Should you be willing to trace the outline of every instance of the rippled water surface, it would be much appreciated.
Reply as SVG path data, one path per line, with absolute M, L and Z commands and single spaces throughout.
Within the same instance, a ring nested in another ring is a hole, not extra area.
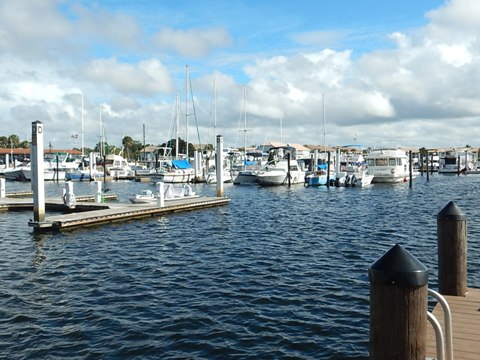
M 390 186 L 375 185 L 369 188 L 306 188 L 300 186 L 273 188 L 241 187 L 225 184 L 225 195 L 231 198 L 230 205 L 63 233 L 34 234 L 27 224 L 33 212 L 0 213 L 0 357 L 37 359 L 92 358 L 187 358 L 191 359 L 246 358 L 367 359 L 369 335 L 369 266 L 398 242 L 430 269 L 430 287 L 435 288 L 437 282 L 436 215 L 452 200 L 467 214 L 469 243 L 468 283 L 472 287 L 480 287 L 479 200 L 480 175 L 453 177 L 434 175 L 427 184 L 425 176 L 416 179 L 411 190 L 406 183 Z M 107 184 L 111 191 L 121 196 L 119 202 L 127 202 L 127 195 L 152 186 L 146 183 L 116 182 Z M 94 194 L 94 184 L 74 184 L 76 194 Z M 64 185 L 46 183 L 47 196 L 59 196 Z M 7 191 L 29 190 L 29 184 L 7 183 Z M 196 184 L 196 192 L 215 196 L 215 188 Z

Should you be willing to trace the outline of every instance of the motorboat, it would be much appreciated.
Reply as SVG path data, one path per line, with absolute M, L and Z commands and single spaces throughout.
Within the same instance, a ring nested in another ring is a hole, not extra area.
M 279 147 L 274 147 L 269 150 L 269 161 L 263 170 L 259 171 L 257 175 L 256 175 L 259 185 L 264 186 L 274 186 L 304 183 L 305 179 L 305 172 L 295 157 L 295 148 L 288 146 L 281 146 Z
M 410 168 L 409 159 L 404 150 L 397 148 L 385 148 L 379 149 L 370 150 L 366 155 L 368 174 L 373 175 L 372 183 L 390 183 L 407 182 L 410 176 Z M 417 176 L 418 173 L 412 171 L 412 178 Z
M 189 184 L 184 184 L 181 188 L 177 188 L 172 184 L 166 184 L 164 192 L 164 200 L 166 201 L 185 198 L 194 197 L 198 197 Z M 138 204 L 156 204 L 158 200 L 158 196 L 152 190 L 148 189 L 143 189 L 139 194 L 135 194 L 128 198 L 131 203 Z
M 104 169 L 112 178 L 117 179 L 130 179 L 135 176 L 134 172 L 131 168 L 127 161 L 120 155 L 110 154 L 106 156 Z
M 349 171 L 348 170 L 344 172 L 339 174 L 335 180 L 335 185 L 342 187 L 366 187 L 372 184 L 373 178 L 374 180 L 374 175 L 368 173 L 366 169 L 357 170 Z
M 195 172 L 188 160 L 171 160 L 165 162 L 158 174 L 152 176 L 152 181 L 156 182 L 173 183 L 187 183 L 193 181 L 195 176 Z
M 258 176 L 259 170 L 245 169 L 247 170 L 242 170 L 238 172 L 233 181 L 234 186 L 235 185 L 256 185 L 259 183 Z
M 308 172 L 305 176 L 305 186 L 319 186 L 334 185 L 336 177 L 335 172 L 328 169 L 328 164 L 320 164 L 316 166 L 316 170 Z M 327 172 L 330 171 L 330 173 Z
M 214 167 L 212 167 L 205 177 L 205 182 L 208 184 L 216 184 L 217 182 L 217 176 L 216 171 Z M 230 169 L 226 168 L 227 169 L 223 169 L 221 176 L 222 178 L 222 182 L 225 183 L 231 183 L 232 181 L 232 172 Z
M 477 166 L 478 156 L 477 152 L 467 148 L 463 149 L 451 149 L 444 151 L 439 151 L 439 160 L 438 173 L 446 175 L 456 175 L 460 173 L 465 173 L 473 170 L 477 170 Z

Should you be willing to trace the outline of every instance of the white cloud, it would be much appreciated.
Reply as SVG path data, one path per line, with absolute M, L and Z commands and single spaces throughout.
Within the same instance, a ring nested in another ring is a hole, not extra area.
M 217 48 L 226 48 L 232 46 L 232 40 L 230 34 L 223 28 L 203 29 L 175 30 L 168 28 L 164 28 L 152 37 L 152 41 L 154 46 L 161 50 L 172 50 L 183 56 L 192 57 L 204 57 Z
M 110 142 L 119 143 L 123 134 L 142 139 L 142 123 L 147 124 L 148 142 L 160 143 L 166 140 L 174 106 L 175 91 L 184 96 L 184 63 L 190 63 L 200 133 L 204 141 L 213 142 L 213 77 L 217 87 L 217 131 L 221 131 L 227 145 L 239 137 L 239 120 L 242 107 L 243 82 L 247 82 L 248 136 L 257 142 L 280 139 L 280 118 L 283 118 L 283 139 L 291 143 L 322 143 L 322 94 L 326 94 L 327 142 L 334 145 L 357 141 L 369 144 L 399 140 L 400 145 L 443 146 L 469 143 L 474 146 L 480 137 L 477 123 L 480 116 L 480 48 L 478 38 L 480 24 L 476 18 L 480 11 L 480 1 L 452 0 L 427 14 L 428 25 L 414 29 L 399 29 L 384 35 L 392 41 L 392 47 L 358 54 L 355 49 L 333 50 L 324 46 L 339 40 L 343 34 L 333 31 L 302 32 L 297 29 L 278 35 L 284 41 L 292 41 L 291 33 L 296 33 L 294 48 L 286 48 L 272 41 L 268 49 L 249 47 L 249 39 L 220 23 L 204 29 L 197 23 L 183 24 L 179 21 L 150 23 L 148 29 L 165 27 L 152 36 L 145 33 L 147 27 L 136 15 L 95 5 L 79 5 L 61 1 L 24 1 L 4 0 L 0 5 L 0 110 L 3 133 L 24 135 L 23 128 L 30 129 L 30 122 L 39 119 L 45 122 L 50 142 L 71 146 L 70 137 L 65 132 L 80 132 L 80 91 L 84 93 L 86 141 L 88 147 L 98 142 L 99 105 L 104 103 L 104 117 Z M 233 38 L 243 40 L 233 46 Z M 260 39 L 264 45 L 271 39 Z
M 454 65 L 452 66 L 459 67 L 468 64 L 472 63 L 472 56 L 470 52 L 465 45 L 453 45 L 439 44 L 438 47 L 442 60 L 449 64 Z
M 103 59 L 95 60 L 88 65 L 83 71 L 85 77 L 101 86 L 110 86 L 117 91 L 127 93 L 134 93 L 146 95 L 151 95 L 157 93 L 168 93 L 173 91 L 172 80 L 169 75 L 168 71 L 158 60 L 154 59 L 142 61 L 135 65 L 124 63 L 120 63 L 114 57 L 109 59 Z

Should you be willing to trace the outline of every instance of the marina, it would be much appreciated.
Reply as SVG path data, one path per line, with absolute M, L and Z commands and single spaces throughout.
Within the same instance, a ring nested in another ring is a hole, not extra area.
M 436 215 L 450 200 L 459 205 L 468 216 L 468 283 L 471 288 L 480 288 L 480 227 L 474 219 L 479 216 L 477 203 L 480 181 L 478 176 L 451 177 L 434 174 L 427 183 L 425 175 L 416 177 L 412 189 L 406 184 L 374 184 L 366 188 L 306 187 L 300 184 L 289 187 L 269 187 L 225 185 L 225 196 L 231 199 L 229 206 L 217 206 L 198 211 L 181 212 L 59 232 L 35 233 L 28 225 L 32 211 L 2 211 L 0 227 L 4 237 L 0 247 L 5 259 L 0 267 L 2 323 L 0 349 L 2 353 L 31 358 L 72 355 L 114 358 L 126 353 L 136 357 L 191 358 L 240 357 L 256 358 L 289 357 L 327 359 L 368 359 L 369 300 L 368 267 L 394 243 L 401 243 L 430 269 L 429 286 L 435 289 L 437 285 Z M 127 205 L 129 196 L 146 188 L 155 189 L 152 185 L 133 181 L 108 182 L 109 193 L 119 196 L 112 204 Z M 46 198 L 60 198 L 64 183 L 45 183 Z M 193 183 L 192 188 L 198 195 L 215 197 L 215 186 Z M 75 184 L 76 197 L 95 193 L 95 184 L 87 182 Z M 7 182 L 7 193 L 30 192 L 30 183 Z M 309 204 L 322 204 L 322 216 L 312 212 Z

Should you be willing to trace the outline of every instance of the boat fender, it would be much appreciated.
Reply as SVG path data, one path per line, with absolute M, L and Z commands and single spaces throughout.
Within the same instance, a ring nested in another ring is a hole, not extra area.
M 339 178 L 337 178 L 333 181 L 336 181 L 334 183 L 336 187 L 340 187 L 340 182 Z
M 345 178 L 345 185 L 347 188 L 350 184 L 350 176 L 347 174 Z

